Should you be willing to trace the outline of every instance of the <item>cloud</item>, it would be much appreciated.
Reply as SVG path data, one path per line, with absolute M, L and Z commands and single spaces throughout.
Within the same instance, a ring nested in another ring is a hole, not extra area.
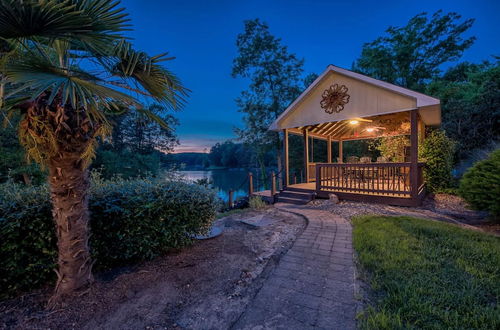
M 189 152 L 209 152 L 211 147 L 218 142 L 222 142 L 229 139 L 234 139 L 235 135 L 233 130 L 234 126 L 233 123 L 224 120 L 210 119 L 181 119 L 181 123 L 177 130 L 178 135 L 179 137 L 180 145 L 176 147 L 174 153 Z
M 211 147 L 218 142 L 222 142 L 228 139 L 225 137 L 214 137 L 210 135 L 188 135 L 180 138 L 179 137 L 180 145 L 175 148 L 174 153 L 191 152 L 203 152 L 208 153 Z

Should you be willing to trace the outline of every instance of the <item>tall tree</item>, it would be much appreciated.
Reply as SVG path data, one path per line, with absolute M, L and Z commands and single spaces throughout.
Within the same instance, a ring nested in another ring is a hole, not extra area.
M 464 51 L 474 43 L 475 37 L 464 38 L 464 33 L 473 25 L 474 19 L 467 19 L 460 23 L 461 16 L 453 12 L 445 14 L 438 10 L 429 18 L 427 13 L 421 13 L 410 19 L 407 25 L 402 27 L 390 27 L 386 30 L 387 34 L 363 45 L 361 57 L 353 63 L 353 70 L 382 80 L 416 90 L 422 90 L 427 82 L 440 74 L 442 64 L 459 59 Z
M 23 114 L 19 127 L 19 138 L 29 157 L 48 168 L 54 219 L 56 224 L 58 244 L 58 277 L 52 303 L 56 303 L 89 283 L 92 279 L 91 268 L 92 263 L 88 245 L 89 229 L 88 194 L 88 166 L 93 157 L 99 136 L 106 137 L 112 132 L 107 115 L 124 109 L 138 111 L 166 126 L 165 122 L 155 114 L 142 107 L 139 100 L 122 92 L 127 89 L 143 97 L 151 98 L 169 108 L 180 106 L 186 93 L 178 78 L 159 63 L 169 59 L 165 53 L 152 57 L 143 52 L 135 51 L 121 33 L 129 28 L 127 16 L 118 1 L 110 0 L 24 0 L 1 0 L 0 5 L 0 111 L 8 118 L 15 110 Z
M 244 21 L 244 32 L 237 36 L 236 44 L 239 55 L 233 60 L 232 76 L 251 79 L 247 90 L 243 91 L 236 101 L 240 111 L 244 114 L 245 127 L 236 131 L 242 140 L 250 145 L 257 147 L 260 163 L 263 164 L 263 158 L 266 151 L 270 149 L 276 149 L 278 169 L 282 168 L 281 152 L 282 147 L 279 133 L 268 131 L 268 127 L 288 105 L 292 101 L 297 97 L 301 90 L 301 75 L 303 71 L 303 59 L 298 59 L 295 54 L 289 52 L 288 48 L 282 44 L 282 40 L 272 35 L 267 24 L 257 19 Z
M 458 142 L 456 150 L 459 159 L 467 158 L 474 149 L 483 148 L 496 141 L 500 141 L 500 60 L 495 63 L 486 62 L 475 64 L 464 62 L 448 69 L 443 76 L 430 83 L 426 88 L 426 92 L 440 98 L 442 106 L 442 127 L 448 136 Z
M 319 76 L 319 75 L 313 72 L 314 73 L 310 73 L 304 77 L 303 81 L 304 87 L 304 89 L 307 89 Z
M 155 115 L 168 125 L 167 127 L 159 125 L 149 117 L 137 112 L 128 114 L 122 123 L 123 127 L 122 132 L 122 140 L 124 144 L 134 152 L 145 154 L 151 153 L 155 151 L 159 151 L 167 153 L 172 152 L 175 146 L 178 145 L 178 139 L 173 128 L 178 125 L 178 120 L 170 114 L 166 113 L 167 109 L 158 104 L 153 104 L 147 108 L 151 113 Z
M 167 154 L 171 153 L 176 145 L 178 145 L 178 139 L 175 133 L 175 128 L 178 124 L 178 120 L 170 114 L 166 113 L 166 109 L 160 105 L 154 104 L 148 107 L 148 110 L 157 115 L 168 125 L 168 128 L 162 127 L 148 117 L 136 112 L 128 112 L 112 117 L 112 123 L 113 129 L 111 137 L 107 139 L 102 143 L 97 152 L 92 168 L 98 168 L 104 179 L 118 175 L 125 177 L 135 177 L 146 174 L 151 175 L 156 175 L 160 170 L 163 161 L 167 161 Z

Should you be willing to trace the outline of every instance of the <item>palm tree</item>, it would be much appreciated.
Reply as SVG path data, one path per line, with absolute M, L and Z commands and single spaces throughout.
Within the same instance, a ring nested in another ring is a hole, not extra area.
M 51 304 L 61 302 L 64 298 L 92 282 L 92 265 L 88 244 L 89 233 L 88 190 L 89 185 L 88 166 L 93 158 L 99 137 L 104 138 L 110 134 L 111 128 L 108 117 L 125 109 L 138 111 L 161 124 L 166 125 L 159 117 L 141 106 L 140 100 L 150 99 L 170 109 L 180 107 L 188 93 L 177 77 L 159 63 L 171 59 L 165 53 L 151 57 L 143 52 L 135 51 L 121 33 L 129 29 L 127 15 L 116 0 L 1 0 L 0 5 L 0 114 L 6 120 L 17 111 L 23 115 L 18 130 L 19 140 L 26 150 L 29 158 L 48 168 L 52 204 L 58 242 L 58 278 Z

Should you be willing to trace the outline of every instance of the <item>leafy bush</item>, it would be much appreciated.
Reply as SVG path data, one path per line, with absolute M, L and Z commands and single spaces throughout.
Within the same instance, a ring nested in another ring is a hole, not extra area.
M 218 202 L 215 192 L 198 185 L 181 182 L 141 179 L 131 180 L 117 179 L 110 181 L 103 181 L 97 177 L 93 182 L 90 192 L 91 230 L 90 247 L 95 263 L 94 269 L 104 269 L 133 262 L 150 259 L 162 254 L 169 249 L 181 247 L 189 243 L 193 234 L 202 234 L 207 232 L 216 214 Z M 52 219 L 48 187 L 29 187 L 9 183 L 0 186 L 0 230 L 2 241 L 0 248 L 0 272 L 2 276 L 0 282 L 0 297 L 3 298 L 20 291 L 33 289 L 53 280 L 55 276 L 54 270 L 57 257 L 57 249 L 54 223 Z
M 500 149 L 493 151 L 487 159 L 478 162 L 466 172 L 460 182 L 459 193 L 473 208 L 480 210 L 488 210 L 498 221 L 500 217 Z
M 383 137 L 370 141 L 370 150 L 377 150 L 380 152 L 380 156 L 382 156 L 393 162 L 405 162 L 405 147 L 410 146 L 410 140 L 408 136 L 404 135 L 398 136 L 391 136 Z
M 447 188 L 439 189 L 433 192 L 436 194 L 445 194 L 458 196 L 459 194 L 458 188 L 456 187 L 450 187 L 452 188 Z
M 0 184 L 0 235 L 1 239 L 0 246 L 0 298 L 4 298 L 18 291 L 39 287 L 51 279 L 55 278 L 55 265 L 57 258 L 57 244 L 55 224 L 52 220 L 48 186 L 29 186 L 12 183 Z
M 266 203 L 264 202 L 260 196 L 252 196 L 249 200 L 249 208 L 256 210 L 262 209 L 266 207 Z
M 452 186 L 452 175 L 453 161 L 455 146 L 455 142 L 446 136 L 443 130 L 434 130 L 427 136 L 419 149 L 419 158 L 421 161 L 425 161 L 426 165 L 424 169 L 424 177 L 427 189 L 432 192 L 443 190 Z

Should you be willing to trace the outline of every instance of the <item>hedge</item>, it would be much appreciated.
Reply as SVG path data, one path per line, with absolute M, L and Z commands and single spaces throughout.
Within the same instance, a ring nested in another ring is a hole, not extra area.
M 487 159 L 478 162 L 466 171 L 460 182 L 459 193 L 474 209 L 481 210 L 485 210 L 489 211 L 496 221 L 500 221 L 500 148 L 491 153 Z
M 452 183 L 452 173 L 454 153 L 456 144 L 454 141 L 447 137 L 444 131 L 440 130 L 433 130 L 425 139 L 420 149 L 419 147 L 419 160 L 423 161 L 426 163 L 423 174 L 427 189 L 432 192 L 437 192 L 451 187 Z
M 141 179 L 103 181 L 98 179 L 93 181 L 90 192 L 91 231 L 90 244 L 91 252 L 95 262 L 94 270 L 102 270 L 117 266 L 154 258 L 172 248 L 179 248 L 191 242 L 192 235 L 204 233 L 208 230 L 216 214 L 219 203 L 214 191 L 198 185 L 181 182 Z M 0 254 L 0 298 L 5 298 L 20 292 L 34 289 L 55 280 L 55 272 L 57 257 L 57 249 L 54 224 L 51 215 L 51 206 L 47 186 L 29 187 L 11 183 L 0 184 L 0 233 L 1 237 Z

